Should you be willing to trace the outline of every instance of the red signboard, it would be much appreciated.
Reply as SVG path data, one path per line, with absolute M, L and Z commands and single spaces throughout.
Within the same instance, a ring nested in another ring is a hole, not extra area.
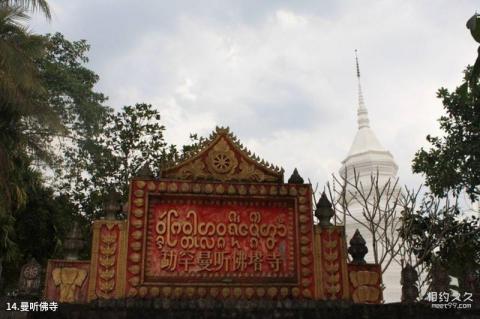
M 125 289 L 126 297 L 141 296 L 185 296 L 239 297 L 301 297 L 312 298 L 314 294 L 314 273 L 311 192 L 311 185 L 276 184 L 220 183 L 181 181 L 137 181 L 132 182 L 131 203 L 128 228 L 127 272 Z
M 215 282 L 228 283 L 232 282 L 247 284 L 262 282 L 297 282 L 295 255 L 297 241 L 296 234 L 295 201 L 290 198 L 251 199 L 197 196 L 185 199 L 177 196 L 153 196 L 149 198 L 148 232 L 147 237 L 144 282 L 178 281 L 178 277 L 182 277 L 186 282 Z

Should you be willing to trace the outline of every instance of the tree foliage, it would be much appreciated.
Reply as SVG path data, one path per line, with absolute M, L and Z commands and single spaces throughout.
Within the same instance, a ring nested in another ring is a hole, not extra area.
M 73 141 L 72 136 L 92 134 L 104 107 L 100 105 L 105 99 L 103 95 L 93 92 L 93 86 L 98 79 L 95 74 L 83 66 L 87 59 L 82 55 L 89 49 L 84 41 L 72 42 L 65 40 L 61 34 L 42 36 L 30 33 L 24 25 L 28 18 L 26 11 L 40 9 L 49 17 L 48 7 L 45 1 L 0 1 L 0 225 L 0 283 L 5 277 L 7 286 L 15 282 L 19 267 L 26 258 L 33 256 L 42 263 L 49 257 L 57 256 L 61 250 L 61 242 L 74 217 L 78 219 L 78 214 L 70 203 L 68 198 L 62 197 L 46 186 L 40 167 L 51 169 L 62 163 L 58 159 L 58 137 L 67 136 Z
M 47 151 L 44 143 L 40 143 L 36 138 L 28 133 L 29 126 L 33 123 L 40 123 L 50 130 L 59 129 L 59 122 L 51 110 L 46 104 L 36 103 L 36 97 L 44 92 L 35 63 L 36 60 L 44 56 L 45 52 L 45 41 L 43 37 L 31 34 L 18 23 L 27 17 L 22 9 L 0 6 L 0 68 L 1 72 L 0 83 L 0 214 L 9 214 L 15 209 L 24 204 L 25 194 L 14 168 L 16 163 L 22 161 L 23 154 L 27 152 L 32 155 L 45 160 Z
M 127 201 L 129 180 L 137 174 L 142 167 L 148 167 L 154 176 L 159 176 L 162 167 L 172 165 L 180 159 L 183 152 L 198 146 L 199 140 L 195 134 L 191 136 L 193 144 L 185 146 L 181 151 L 175 145 L 167 145 L 164 138 L 165 127 L 161 123 L 160 114 L 151 104 L 140 103 L 132 106 L 126 106 L 119 112 L 109 112 L 105 118 L 98 134 L 89 137 L 72 146 L 67 146 L 64 165 L 59 173 L 62 178 L 60 187 L 76 204 L 81 212 L 92 219 L 98 218 L 102 211 L 102 207 L 110 192 L 115 191 L 121 195 L 123 202 Z
M 62 241 L 69 230 L 73 219 L 78 219 L 86 225 L 85 221 L 78 215 L 66 197 L 56 196 L 54 190 L 46 186 L 40 172 L 32 168 L 28 160 L 15 166 L 15 170 L 22 178 L 26 196 L 24 205 L 11 214 L 1 216 L 6 219 L 0 226 L 8 230 L 0 232 L 4 236 L 8 237 L 8 245 L 1 245 L 0 249 L 5 246 L 4 254 L 3 267 L 4 289 L 11 290 L 15 288 L 17 282 L 19 267 L 33 257 L 44 266 L 48 258 L 62 258 Z
M 99 79 L 98 75 L 87 67 L 89 46 L 85 40 L 69 41 L 60 33 L 43 36 L 30 33 L 24 25 L 28 18 L 27 11 L 41 10 L 47 18 L 51 16 L 47 2 L 43 0 L 28 1 L 0 0 L 0 287 L 3 276 L 7 286 L 15 284 L 20 265 L 32 256 L 42 263 L 48 258 L 61 256 L 62 242 L 74 219 L 79 220 L 87 233 L 91 220 L 100 216 L 106 195 L 113 190 L 118 190 L 126 199 L 129 179 L 136 174 L 141 166 L 145 165 L 158 175 L 162 166 L 170 165 L 179 160 L 184 151 L 195 149 L 201 140 L 192 134 L 193 144 L 186 146 L 181 150 L 165 142 L 159 112 L 149 104 L 139 104 L 124 107 L 119 113 L 104 104 L 107 99 L 102 93 L 96 92 L 94 88 Z
M 110 109 L 104 105 L 107 99 L 103 94 L 95 91 L 94 88 L 100 77 L 85 66 L 88 61 L 87 54 L 90 48 L 85 40 L 69 42 L 61 33 L 46 34 L 47 44 L 47 53 L 44 58 L 37 61 L 37 66 L 40 71 L 41 79 L 46 89 L 46 94 L 42 95 L 42 101 L 50 106 L 58 115 L 67 130 L 62 137 L 70 138 L 72 143 L 76 140 L 94 135 L 100 130 L 103 118 L 107 115 Z
M 444 137 L 435 137 L 428 135 L 427 140 L 431 145 L 430 149 L 426 150 L 422 148 L 416 153 L 413 163 L 413 171 L 425 175 L 426 183 L 435 194 L 443 196 L 450 190 L 458 193 L 464 190 L 472 199 L 476 199 L 480 194 L 480 94 L 474 83 L 478 84 L 478 78 L 473 82 L 469 81 L 471 69 L 469 66 L 466 70 L 463 84 L 451 92 L 444 88 L 439 89 L 437 95 L 442 101 L 446 114 L 439 119 L 440 127 L 444 133 Z
M 462 212 L 463 208 L 457 204 L 448 205 L 451 198 L 458 202 L 459 193 L 466 192 L 472 201 L 478 200 L 480 193 L 480 95 L 478 74 L 472 75 L 472 69 L 469 65 L 464 72 L 463 83 L 452 92 L 444 88 L 440 88 L 437 95 L 442 101 L 446 114 L 439 119 L 440 127 L 444 134 L 442 137 L 427 136 L 427 140 L 431 145 L 428 151 L 422 148 L 417 152 L 413 161 L 413 171 L 424 175 L 428 186 L 433 194 L 427 196 L 420 210 L 411 213 L 408 218 L 413 227 L 407 232 L 401 232 L 411 250 L 409 255 L 415 257 L 417 265 L 423 265 L 430 273 L 428 278 L 432 277 L 437 265 L 445 269 L 449 276 L 457 277 L 459 284 L 455 289 L 461 292 L 465 291 L 467 276 L 476 276 L 477 284 L 480 277 L 480 225 L 478 219 Z M 439 208 L 440 199 L 436 199 L 434 195 L 444 197 L 446 204 Z M 431 210 L 426 208 L 436 206 L 435 214 L 431 214 Z
M 427 291 L 431 277 L 431 273 L 435 265 L 440 265 L 447 271 L 448 275 L 458 279 L 459 286 L 452 286 L 455 290 L 463 292 L 463 284 L 466 274 L 480 272 L 480 243 L 479 220 L 473 216 L 463 216 L 457 201 L 452 195 L 445 198 L 439 198 L 432 194 L 426 193 L 423 198 L 418 209 L 411 211 L 403 211 L 402 216 L 402 226 L 399 230 L 405 247 L 402 256 L 406 262 L 415 267 L 421 276 L 419 286 L 423 292 Z
M 44 14 L 47 19 L 51 19 L 51 13 L 50 8 L 47 1 L 45 0 L 0 0 L 0 5 L 4 5 L 5 6 L 22 8 L 22 10 L 35 12 L 36 11 L 40 11 Z

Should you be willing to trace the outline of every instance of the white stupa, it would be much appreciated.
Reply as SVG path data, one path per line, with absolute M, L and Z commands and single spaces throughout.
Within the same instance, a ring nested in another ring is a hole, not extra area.
M 358 105 L 357 116 L 358 130 L 346 158 L 342 162 L 342 166 L 339 173 L 343 176 L 347 175 L 348 179 L 354 179 L 354 171 L 362 177 L 362 182 L 369 182 L 372 172 L 376 175 L 378 169 L 379 180 L 385 182 L 390 178 L 395 178 L 398 170 L 398 166 L 395 162 L 391 153 L 381 145 L 376 135 L 370 127 L 370 122 L 368 116 L 368 112 L 364 100 L 360 80 L 360 75 L 358 59 L 356 59 L 357 74 L 358 82 Z
M 373 176 L 378 179 L 378 183 L 380 188 L 390 180 L 392 188 L 397 178 L 398 165 L 395 162 L 391 153 L 382 146 L 374 132 L 370 127 L 370 122 L 368 116 L 368 112 L 364 100 L 360 80 L 360 72 L 357 57 L 356 61 L 358 84 L 358 108 L 357 115 L 358 129 L 351 147 L 346 157 L 342 162 L 342 166 L 339 172 L 341 176 L 345 177 L 347 181 L 354 183 L 355 175 L 357 175 L 365 190 L 369 190 Z M 400 276 L 401 266 L 394 261 L 392 261 L 387 270 L 383 275 L 383 282 L 386 287 L 384 291 L 384 300 L 387 302 L 393 302 L 400 301 L 401 295 Z M 369 251 L 365 258 L 367 262 L 374 263 L 372 243 L 372 237 L 368 230 L 358 222 L 347 216 L 346 219 L 346 226 L 347 244 L 357 228 L 366 241 Z M 352 187 L 347 186 L 347 200 L 349 203 L 348 207 L 351 213 L 358 219 L 365 220 L 362 212 L 364 208 L 349 195 L 353 192 Z M 399 192 L 399 188 L 395 187 L 396 191 Z

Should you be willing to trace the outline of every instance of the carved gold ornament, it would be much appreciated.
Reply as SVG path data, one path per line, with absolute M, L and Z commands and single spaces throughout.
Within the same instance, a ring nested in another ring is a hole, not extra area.
M 228 298 L 230 295 L 230 288 L 225 287 L 225 288 L 222 289 L 222 295 L 224 298 Z
M 75 302 L 75 294 L 78 288 L 81 287 L 87 276 L 87 271 L 81 268 L 67 267 L 63 268 L 57 268 L 53 269 L 52 274 L 54 284 L 60 288 L 60 295 L 59 302 L 63 302 L 70 303 Z
M 380 290 L 376 287 L 368 286 L 360 286 L 353 292 L 353 296 L 352 296 L 355 303 L 362 303 L 377 302 L 379 298 L 380 294 Z
M 106 270 L 100 272 L 100 278 L 107 281 L 113 278 L 114 278 L 115 272 L 113 268 L 110 268 Z
M 109 298 L 108 293 L 112 291 L 114 287 L 114 281 L 101 281 L 99 285 L 101 292 L 102 292 L 101 295 L 103 298 Z
M 264 297 L 264 296 L 266 292 L 264 288 L 257 288 L 256 290 L 257 296 L 261 298 Z
M 365 285 L 376 285 L 379 279 L 379 275 L 377 272 L 369 271 L 351 271 L 349 275 L 353 287 L 357 287 Z
M 310 290 L 308 289 L 304 289 L 302 292 L 303 297 L 308 298 L 312 298 L 312 294 Z
M 378 287 L 377 287 L 379 280 L 380 275 L 376 272 L 372 271 L 351 271 L 349 275 L 350 281 L 354 289 L 352 296 L 355 303 L 372 303 L 377 302 L 380 296 L 380 291 Z
M 265 180 L 265 175 L 252 164 L 248 164 L 247 162 L 242 159 L 239 167 L 240 171 L 238 175 L 238 178 L 242 180 L 251 180 L 259 182 L 261 182 Z
M 269 287 L 267 291 L 267 295 L 271 298 L 272 298 L 276 297 L 278 293 L 278 289 L 275 287 Z
M 207 292 L 206 288 L 202 287 L 199 287 L 197 291 L 199 297 L 204 298 L 206 296 Z
M 157 287 L 152 287 L 150 290 L 150 296 L 155 297 L 159 296 L 160 292 L 160 289 Z
M 115 259 L 109 256 L 103 255 L 101 255 L 99 259 L 99 261 L 100 265 L 107 268 L 112 267 L 115 263 Z
M 248 181 L 261 182 L 265 181 L 278 182 L 283 182 L 283 176 L 284 170 L 269 163 L 261 159 L 256 155 L 245 149 L 235 136 L 229 132 L 228 128 L 217 128 L 216 132 L 211 135 L 209 139 L 203 142 L 195 153 L 187 154 L 187 159 L 183 162 L 173 167 L 163 170 L 162 176 L 167 178 L 186 179 L 196 180 L 201 179 L 225 181 L 229 180 L 240 181 Z
M 107 226 L 106 229 L 108 229 L 101 237 L 100 245 L 99 250 L 99 256 L 98 260 L 101 267 L 99 267 L 99 291 L 98 293 L 99 297 L 107 299 L 111 297 L 110 293 L 111 294 L 114 289 L 115 283 L 115 271 L 116 261 L 117 243 L 116 241 L 118 237 L 115 231 L 112 227 Z
M 198 159 L 193 162 L 187 166 L 180 170 L 178 177 L 185 179 L 196 179 L 203 178 L 206 176 L 205 169 L 205 165 L 201 159 Z
M 223 137 L 213 148 L 207 155 L 206 163 L 210 172 L 217 178 L 221 180 L 226 180 L 233 175 L 235 169 L 238 165 L 238 161 L 235 155 L 235 153 L 230 147 Z
M 170 287 L 164 287 L 163 286 L 162 291 L 163 296 L 168 297 L 170 296 L 172 292 L 172 288 Z
M 332 238 L 332 232 L 328 230 L 326 238 L 323 239 L 322 252 L 324 263 L 324 271 L 323 277 L 325 281 L 325 288 L 327 293 L 330 294 L 330 299 L 334 300 L 338 297 L 335 296 L 341 291 L 340 276 L 340 271 L 339 254 L 337 242 L 336 238 Z
M 300 289 L 298 287 L 294 287 L 293 289 L 292 287 L 292 296 L 294 297 L 298 297 L 300 293 Z
M 135 275 L 140 273 L 140 266 L 136 265 L 132 265 L 134 266 L 130 266 L 128 269 L 128 270 L 130 273 Z
M 143 298 L 144 297 L 146 296 L 148 292 L 148 288 L 146 287 L 140 287 L 138 291 L 139 292 L 139 296 Z

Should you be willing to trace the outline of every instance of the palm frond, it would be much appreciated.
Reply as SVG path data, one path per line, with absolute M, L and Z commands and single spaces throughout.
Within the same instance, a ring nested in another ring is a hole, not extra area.
M 33 12 L 40 11 L 44 14 L 46 18 L 50 20 L 51 18 L 51 13 L 50 8 L 47 1 L 45 0 L 0 0 L 0 5 L 9 6 L 15 7 L 13 6 L 15 6 L 23 8 L 25 10 L 31 11 Z

